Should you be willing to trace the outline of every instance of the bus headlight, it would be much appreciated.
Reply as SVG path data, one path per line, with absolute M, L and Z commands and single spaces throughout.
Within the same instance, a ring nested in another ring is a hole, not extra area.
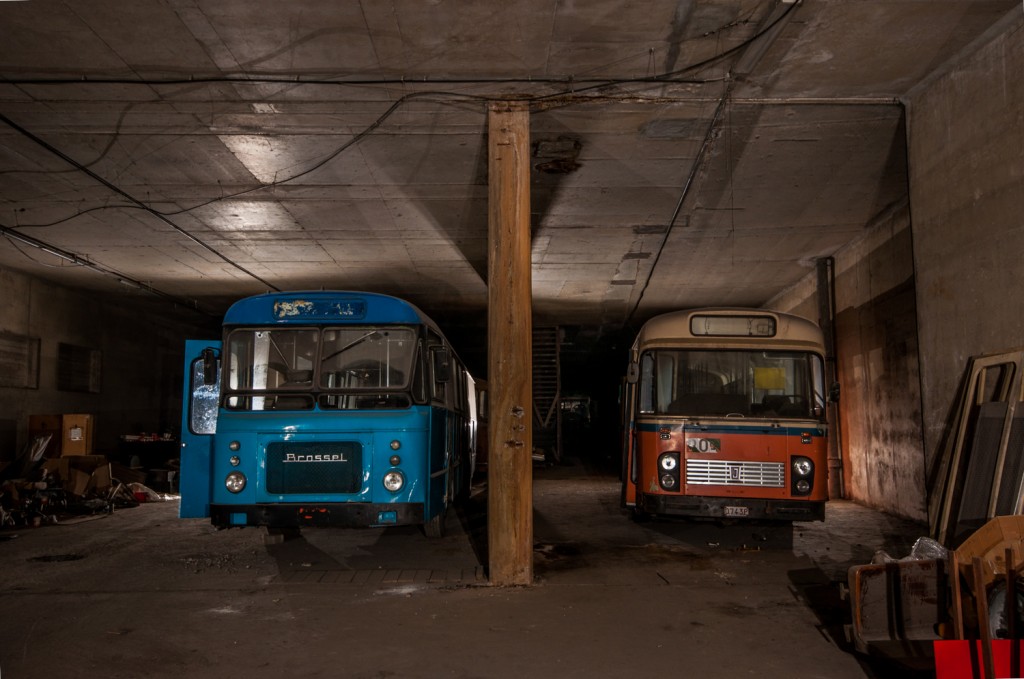
M 400 471 L 392 470 L 385 474 L 383 478 L 383 486 L 389 491 L 394 493 L 401 490 L 405 483 L 404 475 Z
M 238 471 L 232 471 L 225 479 L 225 486 L 227 490 L 233 493 L 238 493 L 245 489 L 246 483 L 246 478 L 244 474 Z
M 662 489 L 668 491 L 676 490 L 680 484 L 680 456 L 678 452 L 667 452 L 660 455 L 657 461 L 659 477 L 659 483 Z
M 805 496 L 811 494 L 813 487 L 814 476 L 815 467 L 814 463 L 810 458 L 802 456 L 795 456 L 791 458 L 791 467 L 792 471 L 791 480 L 791 494 L 795 496 Z

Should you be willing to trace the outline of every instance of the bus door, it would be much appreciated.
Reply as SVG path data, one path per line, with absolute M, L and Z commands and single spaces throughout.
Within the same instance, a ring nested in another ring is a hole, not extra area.
M 455 407 L 452 380 L 453 371 L 450 351 L 440 345 L 430 346 L 432 374 L 431 440 L 428 453 L 428 466 L 430 479 L 428 499 L 424 514 L 425 520 L 444 513 L 453 494 L 453 475 L 457 452 L 455 448 L 455 418 L 451 410 Z
M 637 389 L 638 372 L 633 363 L 629 368 L 629 372 L 626 379 L 622 381 L 620 394 L 621 406 L 622 460 L 621 477 L 622 483 L 621 502 L 623 506 L 632 507 L 636 505 L 636 480 L 637 474 L 635 452 L 637 437 L 635 400 Z
M 180 518 L 206 518 L 210 516 L 212 455 L 213 435 L 216 429 L 220 390 L 220 365 L 221 341 L 186 340 L 184 368 L 181 439 L 180 477 L 179 484 L 181 497 L 179 513 Z

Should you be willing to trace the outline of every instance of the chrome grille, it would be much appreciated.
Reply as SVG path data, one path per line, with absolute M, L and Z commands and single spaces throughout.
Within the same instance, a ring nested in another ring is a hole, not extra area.
M 772 487 L 783 487 L 785 482 L 785 471 L 783 463 L 715 460 L 686 460 L 686 483 L 693 485 L 722 485 Z
M 349 494 L 359 492 L 361 485 L 362 463 L 362 446 L 356 442 L 270 442 L 266 449 L 266 487 L 270 494 L 331 494 L 338 493 Z

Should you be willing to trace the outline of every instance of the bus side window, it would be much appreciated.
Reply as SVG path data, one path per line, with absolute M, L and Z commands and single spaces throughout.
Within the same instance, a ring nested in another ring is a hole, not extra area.
M 432 392 L 434 399 L 442 402 L 446 405 L 450 405 L 448 395 L 449 390 L 447 385 L 451 382 L 451 355 L 449 350 L 441 346 L 436 346 L 430 348 L 431 364 L 433 375 L 432 386 L 433 384 Z
M 204 351 L 204 357 L 193 362 L 192 377 L 192 389 L 189 407 L 189 427 L 194 434 L 215 434 L 218 412 L 218 399 L 220 391 L 220 377 L 219 364 L 211 355 L 207 358 Z M 213 362 L 213 370 L 210 369 L 210 362 Z
M 462 370 L 457 361 L 454 361 L 452 370 L 453 382 L 453 389 L 451 393 L 451 405 L 456 412 L 465 413 L 466 409 L 466 386 L 462 377 Z
M 426 356 L 428 352 L 424 351 L 421 342 L 420 349 L 417 353 L 418 357 L 414 366 L 412 389 L 413 400 L 418 403 L 425 403 L 428 399 L 426 385 L 426 375 L 428 371 L 426 364 Z
M 645 354 L 641 359 L 640 367 L 639 392 L 639 396 L 640 400 L 639 407 L 640 412 L 653 412 L 654 378 L 654 362 L 651 354 Z
M 488 418 L 488 392 L 486 388 L 482 388 L 478 383 L 477 390 L 477 397 L 478 419 L 483 422 L 486 422 Z
M 461 413 L 469 414 L 470 410 L 470 389 L 468 384 L 469 380 L 463 366 L 459 366 L 457 371 L 459 378 L 459 408 Z
M 812 377 L 812 389 L 814 414 L 820 418 L 825 412 L 826 404 L 826 398 L 824 382 L 824 366 L 820 357 L 816 355 L 811 357 Z M 834 387 L 838 389 L 837 383 Z

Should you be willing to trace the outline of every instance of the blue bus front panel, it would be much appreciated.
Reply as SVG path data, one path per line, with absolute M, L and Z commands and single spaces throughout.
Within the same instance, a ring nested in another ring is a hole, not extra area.
M 244 413 L 221 411 L 213 448 L 211 522 L 219 526 L 268 525 L 276 528 L 307 525 L 360 526 L 420 524 L 444 508 L 445 497 L 427 496 L 429 487 L 443 484 L 426 482 L 431 475 L 445 474 L 447 465 L 430 454 L 433 418 L 429 407 L 416 407 L 400 410 L 355 412 L 331 415 L 320 412 Z M 401 479 L 401 488 L 395 488 L 396 477 Z M 384 485 L 389 473 L 390 488 Z

